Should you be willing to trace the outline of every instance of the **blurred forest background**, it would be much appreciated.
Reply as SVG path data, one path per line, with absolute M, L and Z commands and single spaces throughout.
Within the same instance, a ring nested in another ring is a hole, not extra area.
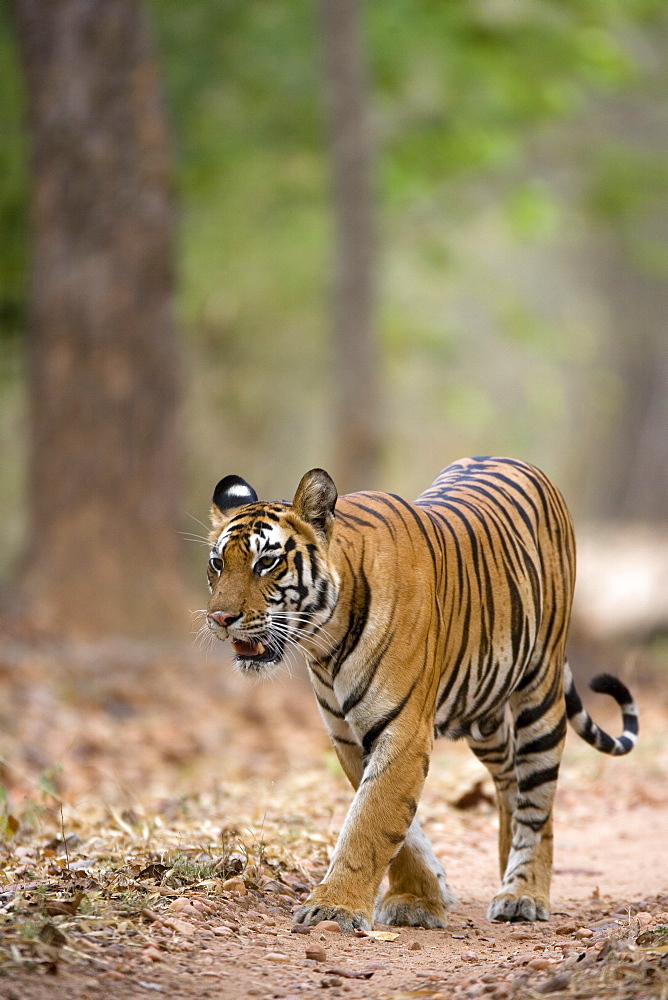
M 468 453 L 506 453 L 533 461 L 552 476 L 565 494 L 586 548 L 598 525 L 609 562 L 591 592 L 614 579 L 625 535 L 609 535 L 608 524 L 631 525 L 650 561 L 668 547 L 668 14 L 663 0 L 327 0 L 318 3 L 226 0 L 0 0 L 0 449 L 0 569 L 8 612 L 23 613 L 36 631 L 161 635 L 188 628 L 186 610 L 204 602 L 203 551 L 178 532 L 202 533 L 212 486 L 225 473 L 241 473 L 264 498 L 291 497 L 302 473 L 316 464 L 332 471 L 341 490 L 379 487 L 415 497 L 446 463 Z M 666 556 L 659 567 L 638 569 L 637 599 L 661 604 L 648 626 L 666 625 Z

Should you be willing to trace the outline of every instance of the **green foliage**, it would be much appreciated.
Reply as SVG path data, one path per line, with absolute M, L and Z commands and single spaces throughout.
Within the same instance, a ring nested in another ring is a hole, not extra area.
M 632 77 L 633 67 L 615 31 L 621 19 L 619 6 L 594 2 L 566 2 L 495 0 L 473 3 L 463 0 L 443 4 L 402 0 L 391 4 L 371 4 L 371 50 L 379 92 L 384 133 L 383 154 L 384 188 L 391 200 L 406 201 L 450 181 L 471 180 L 471 172 L 490 171 L 503 175 L 520 167 L 528 130 L 552 119 L 577 112 L 592 90 L 621 86 Z
M 157 35 L 175 133 L 182 215 L 180 242 L 181 307 L 185 330 L 218 342 L 244 365 L 252 364 L 270 341 L 281 373 L 295 341 L 305 341 L 325 323 L 329 224 L 329 172 L 323 111 L 322 56 L 316 3 L 230 0 L 148 0 Z M 475 178 L 494 183 L 494 198 L 505 198 L 510 226 L 521 238 L 544 238 L 557 230 L 561 211 L 548 185 L 526 177 L 527 141 L 550 122 L 577 114 L 593 96 L 637 86 L 642 71 L 632 43 L 660 14 L 659 0 L 449 0 L 369 0 L 364 8 L 378 163 L 378 194 L 389 223 L 424 198 L 444 223 L 476 207 Z M 23 322 L 25 305 L 26 221 L 26 144 L 22 87 L 7 8 L 0 5 L 0 92 L 3 110 L 3 142 L 0 146 L 0 323 L 7 332 Z M 659 157 L 608 146 L 594 161 L 588 188 L 594 212 L 627 220 L 647 204 L 648 188 L 665 193 L 667 182 Z M 447 269 L 453 260 L 444 247 L 426 238 L 421 254 L 432 271 Z
M 0 343 L 22 331 L 25 317 L 26 294 L 27 230 L 27 143 L 24 118 L 24 94 L 14 38 L 11 29 L 6 5 L 0 2 L 0 116 L 2 137 L 0 143 Z
M 586 195 L 592 217 L 616 232 L 629 255 L 642 270 L 662 276 L 668 271 L 668 235 L 664 224 L 668 186 L 668 161 L 661 149 L 632 148 L 607 143 L 592 152 Z M 668 116 L 664 116 L 663 129 L 659 126 L 656 135 L 666 135 Z
M 551 237 L 557 232 L 560 222 L 560 210 L 555 198 L 545 186 L 534 181 L 530 181 L 523 185 L 518 185 L 510 195 L 507 202 L 507 217 L 513 232 L 521 239 L 543 239 Z
M 440 440 L 439 455 L 498 447 L 542 458 L 559 433 L 565 441 L 574 363 L 587 364 L 599 333 L 585 320 L 546 307 L 549 289 L 529 271 L 547 245 L 575 241 L 595 227 L 605 227 L 643 269 L 658 273 L 665 264 L 665 235 L 657 221 L 664 216 L 668 179 L 662 146 L 634 140 L 634 128 L 618 129 L 607 109 L 625 101 L 662 126 L 668 88 L 656 38 L 667 28 L 661 0 L 368 0 L 363 6 L 371 111 L 375 148 L 380 260 L 379 338 L 394 414 L 389 421 L 388 467 L 394 474 L 392 449 L 410 456 L 417 484 L 434 471 L 432 455 L 416 456 L 419 442 Z M 306 467 L 327 462 L 331 386 L 328 339 L 332 249 L 330 171 L 318 2 L 261 0 L 146 0 L 157 41 L 174 138 L 180 217 L 178 240 L 179 308 L 192 388 L 184 412 L 192 494 L 187 506 L 200 514 L 211 476 L 234 466 L 261 490 L 292 487 Z M 22 327 L 25 309 L 27 155 L 22 88 L 6 5 L 0 0 L 0 105 L 4 112 L 0 149 L 0 324 L 5 332 Z M 14 429 L 21 420 L 16 403 L 0 385 L 3 424 Z M 21 482 L 11 471 L 0 507 L 15 502 Z M 400 472 L 393 482 L 410 490 Z
M 464 449 L 495 441 L 501 411 L 506 434 L 498 446 L 526 451 L 564 417 L 568 406 L 568 357 L 577 357 L 592 336 L 578 327 L 562 331 L 518 283 L 511 287 L 463 244 L 461 234 L 487 214 L 491 220 L 481 235 L 480 249 L 514 243 L 543 245 L 600 218 L 605 205 L 615 231 L 623 226 L 645 255 L 661 256 L 638 230 L 642 175 L 629 176 L 621 166 L 627 149 L 603 164 L 600 136 L 585 123 L 607 99 L 637 92 L 648 107 L 655 103 L 656 70 L 639 55 L 662 15 L 659 0 L 448 0 L 367 0 L 364 10 L 382 254 L 379 332 L 394 407 L 412 426 L 416 441 L 429 418 Z M 301 475 L 303 461 L 323 462 L 326 451 L 328 293 L 331 233 L 328 155 L 317 4 L 223 3 L 154 0 L 152 10 L 160 39 L 179 146 L 182 195 L 181 302 L 184 325 L 203 353 L 197 393 L 234 428 L 233 438 L 221 445 L 225 463 L 246 468 L 261 488 Z M 220 437 L 193 413 L 192 455 L 195 467 L 221 451 Z M 507 391 L 475 363 L 475 353 L 491 357 L 506 351 L 510 358 L 499 369 L 518 382 L 508 415 Z M 645 167 L 660 200 L 668 189 L 653 153 Z M 550 388 L 536 394 L 533 364 Z M 554 138 L 556 125 L 566 129 L 566 142 Z
M 186 332 L 198 331 L 239 357 L 242 367 L 254 362 L 269 339 L 280 369 L 287 366 L 294 339 L 305 340 L 325 323 L 329 227 L 329 174 L 322 94 L 322 55 L 316 4 L 231 0 L 150 0 L 175 132 L 182 217 L 180 253 L 181 307 Z M 443 222 L 475 207 L 467 193 L 479 176 L 496 183 L 495 198 L 507 197 L 509 225 L 521 238 L 542 238 L 555 232 L 560 212 L 550 189 L 525 177 L 527 139 L 552 120 L 576 114 L 594 94 L 627 88 L 637 82 L 639 68 L 626 42 L 661 10 L 656 0 L 449 0 L 369 0 L 365 8 L 370 77 L 377 139 L 379 198 L 391 218 L 426 197 Z M 22 323 L 25 304 L 26 153 L 21 80 L 6 6 L 0 6 L 0 92 L 3 109 L 3 142 L 0 148 L 0 320 L 6 332 Z M 641 165 L 625 149 L 610 150 L 593 165 L 590 202 L 596 212 L 627 218 L 647 201 L 647 184 L 638 185 L 639 176 L 665 192 L 666 178 L 655 157 Z M 421 254 L 433 271 L 449 267 L 448 251 L 427 239 Z M 255 400 L 237 400 L 240 407 L 252 408 Z
M 315 309 L 321 292 L 328 195 L 325 129 L 322 120 L 321 50 L 315 5 L 229 2 L 154 0 L 151 7 L 159 38 L 177 135 L 183 200 L 184 306 L 188 325 L 202 321 L 202 308 L 212 305 L 215 323 L 223 326 L 246 308 L 254 315 L 269 299 L 274 316 Z M 400 208 L 423 196 L 443 198 L 444 185 L 470 186 L 477 173 L 508 182 L 514 201 L 510 214 L 521 231 L 541 234 L 554 228 L 555 212 L 547 193 L 529 189 L 523 176 L 526 142 L 537 126 L 579 111 L 593 94 L 629 87 L 639 73 L 625 43 L 626 33 L 656 12 L 657 4 L 578 0 L 479 0 L 435 4 L 430 0 L 376 0 L 366 5 L 368 48 L 378 141 L 380 196 L 384 206 Z M 208 300 L 214 287 L 226 289 L 224 315 Z M 450 193 L 449 210 L 455 211 L 460 199 Z
M 246 309 L 251 332 L 262 308 L 262 321 L 299 311 L 305 289 L 316 286 L 323 242 L 323 206 L 327 198 L 320 116 L 318 46 L 312 8 L 301 4 L 195 2 L 184 6 L 179 0 L 158 0 L 152 6 L 177 138 L 179 187 L 182 195 L 183 308 L 187 326 L 212 324 L 221 330 Z

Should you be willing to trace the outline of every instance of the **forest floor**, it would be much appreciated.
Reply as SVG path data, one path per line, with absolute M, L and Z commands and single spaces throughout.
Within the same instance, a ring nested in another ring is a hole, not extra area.
M 645 679 L 637 688 L 642 738 L 634 754 L 621 759 L 604 758 L 570 732 L 555 807 L 555 864 L 551 919 L 548 923 L 504 925 L 486 921 L 486 907 L 498 884 L 496 852 L 497 824 L 487 775 L 463 744 L 438 743 L 419 813 L 459 901 L 443 931 L 377 926 L 371 935 L 349 936 L 327 926 L 296 933 L 291 913 L 323 873 L 352 795 L 336 764 L 304 677 L 286 675 L 268 684 L 252 684 L 235 675 L 222 648 L 200 656 L 192 650 L 120 643 L 103 646 L 34 646 L 13 638 L 0 649 L 0 883 L 0 999 L 5 1000 L 96 1000 L 100 998 L 335 998 L 457 998 L 668 998 L 668 685 Z M 608 698 L 585 699 L 598 722 L 618 733 L 621 719 Z

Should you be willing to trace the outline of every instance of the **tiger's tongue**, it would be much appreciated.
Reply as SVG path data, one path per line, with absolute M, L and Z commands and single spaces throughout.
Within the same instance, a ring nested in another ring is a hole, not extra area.
M 232 639 L 232 645 L 236 654 L 242 656 L 257 656 L 262 655 L 265 651 L 264 645 L 260 642 L 247 642 L 237 639 Z

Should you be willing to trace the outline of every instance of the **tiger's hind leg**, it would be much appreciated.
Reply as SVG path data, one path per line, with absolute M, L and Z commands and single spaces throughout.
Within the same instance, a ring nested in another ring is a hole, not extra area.
M 538 682 L 530 688 L 515 692 L 510 700 L 515 732 L 515 746 L 516 800 L 510 816 L 509 830 L 505 813 L 511 804 L 509 797 L 501 809 L 501 864 L 507 846 L 507 856 L 500 890 L 493 899 L 488 912 L 489 919 L 504 921 L 549 920 L 553 845 L 552 811 L 557 779 L 566 734 L 566 718 L 562 684 L 563 673 L 558 670 L 548 690 Z
M 421 828 L 416 816 L 410 826 L 401 849 L 389 865 L 389 888 L 376 908 L 375 919 L 384 924 L 437 928 L 445 926 L 446 910 L 456 902 L 454 895 L 447 884 L 444 870 L 434 854 L 430 843 Z
M 500 876 L 502 880 L 506 870 L 512 839 L 512 821 L 517 805 L 517 780 L 515 768 L 515 740 L 513 723 L 508 710 L 501 718 L 480 720 L 476 736 L 469 734 L 466 739 L 474 754 L 485 765 L 493 779 L 495 787 L 499 814 L 499 834 L 498 841 Z

